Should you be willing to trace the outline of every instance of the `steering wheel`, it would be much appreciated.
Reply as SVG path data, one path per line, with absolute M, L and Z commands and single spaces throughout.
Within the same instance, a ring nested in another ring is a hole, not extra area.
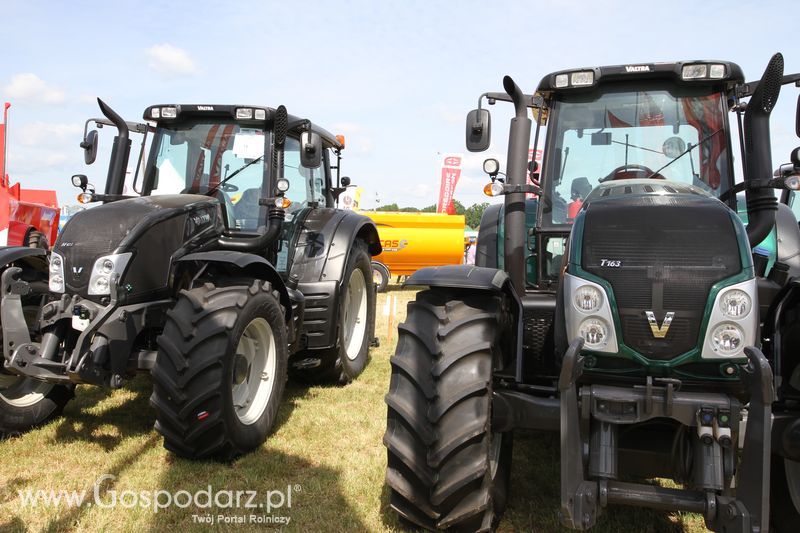
M 239 189 L 239 187 L 235 185 L 227 183 L 224 183 L 219 189 L 227 193 L 228 192 L 237 192 Z
M 645 165 L 635 164 L 625 164 L 614 169 L 607 175 L 598 181 L 602 183 L 611 180 L 619 180 L 650 177 L 653 179 L 666 179 L 663 175 L 654 173 L 654 171 Z

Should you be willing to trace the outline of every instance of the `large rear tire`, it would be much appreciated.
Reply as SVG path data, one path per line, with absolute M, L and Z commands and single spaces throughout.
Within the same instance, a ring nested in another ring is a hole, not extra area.
M 8 373 L 3 368 L 2 362 L 3 357 L 0 351 L 0 438 L 12 437 L 44 424 L 61 415 L 64 407 L 74 396 L 74 386 L 56 385 Z M 23 300 L 23 311 L 28 325 L 32 326 L 37 314 L 39 297 L 34 295 Z M 0 347 L 2 344 L 2 330 L 0 326 Z
M 339 308 L 335 318 L 338 322 L 338 334 L 337 345 L 332 348 L 306 352 L 297 359 L 310 358 L 317 358 L 321 361 L 317 367 L 292 369 L 292 376 L 303 382 L 311 384 L 332 384 L 345 385 L 357 377 L 365 368 L 369 359 L 369 346 L 374 334 L 375 293 L 370 256 L 365 242 L 357 239 L 352 248 L 344 273 L 342 289 L 339 299 Z
M 154 385 L 151 402 L 156 411 L 155 429 L 164 436 L 164 447 L 182 457 L 195 459 L 213 457 L 226 461 L 262 445 L 274 425 L 285 385 L 287 366 L 287 344 L 284 314 L 277 292 L 266 282 L 256 281 L 250 286 L 227 286 L 217 287 L 210 283 L 198 288 L 182 292 L 175 306 L 168 314 L 163 334 L 158 339 L 159 351 L 152 373 Z
M 778 533 L 800 532 L 800 462 L 795 462 L 777 455 L 773 454 L 771 458 L 771 486 L 770 495 L 771 525 L 772 529 Z
M 406 321 L 400 325 L 397 349 L 392 359 L 390 390 L 385 399 L 388 405 L 387 428 L 383 441 L 388 450 L 387 483 L 391 490 L 390 505 L 404 519 L 426 529 L 452 529 L 464 531 L 486 531 L 495 527 L 506 505 L 513 435 L 493 433 L 491 429 L 491 408 L 494 363 L 499 360 L 502 329 L 502 299 L 489 294 L 432 289 L 418 293 L 416 301 L 409 303 Z

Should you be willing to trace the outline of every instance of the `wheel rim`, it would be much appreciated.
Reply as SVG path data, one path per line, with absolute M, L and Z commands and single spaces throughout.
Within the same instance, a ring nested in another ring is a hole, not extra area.
M 373 267 L 372 271 L 374 284 L 378 285 L 382 284 L 384 280 L 384 276 L 383 273 L 376 268 Z
M 784 465 L 788 490 L 796 511 L 800 513 L 800 462 L 793 461 L 788 459 L 784 459 Z
M 344 297 L 345 299 L 343 308 L 344 314 L 342 321 L 344 332 L 343 341 L 347 358 L 355 361 L 361 350 L 366 330 L 367 300 L 367 294 L 365 277 L 361 269 L 355 268 L 351 274 Z
M 234 365 L 232 395 L 234 409 L 239 420 L 246 425 L 251 425 L 260 419 L 270 401 L 276 379 L 277 355 L 275 341 L 272 329 L 267 321 L 263 318 L 256 318 L 250 322 L 243 332 L 237 345 L 234 355 Z
M 53 388 L 53 384 L 44 382 L 21 376 L 0 374 L 0 398 L 6 403 L 12 406 L 20 408 L 29 407 L 41 401 Z

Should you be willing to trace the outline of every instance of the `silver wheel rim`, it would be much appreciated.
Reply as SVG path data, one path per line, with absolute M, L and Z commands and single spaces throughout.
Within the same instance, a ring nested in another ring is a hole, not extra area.
M 785 472 L 788 490 L 796 511 L 800 513 L 800 462 L 792 461 L 788 459 L 784 459 Z
M 374 267 L 372 269 L 373 276 L 373 280 L 374 284 L 378 285 L 382 284 L 384 280 L 384 276 L 382 272 L 378 269 Z
M 38 403 L 53 389 L 53 384 L 44 382 L 21 376 L 0 374 L 0 399 L 7 404 L 19 408 L 29 407 Z
M 251 425 L 260 419 L 270 401 L 276 380 L 277 355 L 275 341 L 272 329 L 267 321 L 263 318 L 256 318 L 250 322 L 243 332 L 235 350 L 232 395 L 233 405 L 237 416 L 244 425 Z
M 366 281 L 362 270 L 356 267 L 351 274 L 344 297 L 344 314 L 342 321 L 344 333 L 343 342 L 347 358 L 352 361 L 357 358 L 361 350 L 366 331 L 367 299 Z
M 491 479 L 495 479 L 499 465 L 500 459 L 500 455 L 502 444 L 502 439 L 503 437 L 501 433 L 494 433 L 491 435 L 492 441 L 490 447 L 489 463 L 490 469 L 490 475 Z

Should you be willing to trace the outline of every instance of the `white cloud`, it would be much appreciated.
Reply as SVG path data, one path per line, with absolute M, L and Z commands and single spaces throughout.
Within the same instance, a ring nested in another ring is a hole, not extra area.
M 23 146 L 57 146 L 62 147 L 73 144 L 76 150 L 81 140 L 83 126 L 79 123 L 56 123 L 32 122 L 20 125 L 16 128 L 13 134 L 13 142 Z
M 149 67 L 161 75 L 169 78 L 184 75 L 191 75 L 198 72 L 197 66 L 186 50 L 167 43 L 162 44 L 158 44 L 146 49 L 145 52 L 149 59 Z
M 65 92 L 49 85 L 35 74 L 31 73 L 23 73 L 12 76 L 11 83 L 4 88 L 5 96 L 13 100 L 26 101 L 49 104 L 56 104 L 65 102 Z

